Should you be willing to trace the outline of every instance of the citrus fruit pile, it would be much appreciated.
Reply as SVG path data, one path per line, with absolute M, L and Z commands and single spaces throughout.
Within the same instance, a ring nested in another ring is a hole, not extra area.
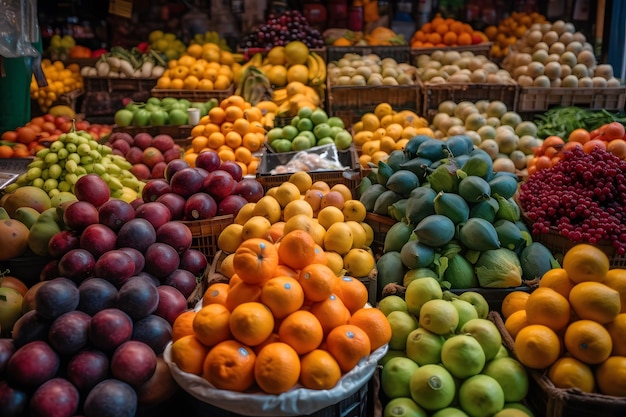
M 493 43 L 490 50 L 490 55 L 496 58 L 501 58 L 505 56 L 509 53 L 509 46 L 514 44 L 519 38 L 523 37 L 529 28 L 535 23 L 542 23 L 546 22 L 545 16 L 535 12 L 530 13 L 524 12 L 513 12 L 510 16 L 500 21 L 498 25 L 491 25 L 485 28 L 484 32 L 488 39 Z
M 407 288 L 404 299 L 396 295 L 384 297 L 378 306 L 390 323 L 392 334 L 389 344 L 390 350 L 382 360 L 381 390 L 389 400 L 385 406 L 384 415 L 434 415 L 442 410 L 441 415 L 464 415 L 479 416 L 494 415 L 505 408 L 517 408 L 530 414 L 521 403 L 528 392 L 528 377 L 524 366 L 509 355 L 507 350 L 502 344 L 501 334 L 495 324 L 487 318 L 490 306 L 479 292 L 467 291 L 457 296 L 442 290 L 438 281 L 430 276 L 411 281 Z M 404 414 L 396 411 L 403 410 Z
M 472 45 L 487 42 L 488 38 L 483 32 L 473 29 L 471 25 L 451 18 L 445 18 L 438 14 L 430 21 L 421 26 L 412 36 L 410 42 L 411 48 L 439 47 L 465 45 Z
M 58 61 L 52 62 L 48 59 L 43 59 L 41 65 L 48 84 L 46 87 L 40 88 L 33 75 L 30 86 L 30 93 L 31 99 L 36 100 L 42 111 L 45 112 L 59 99 L 61 95 L 83 88 L 83 79 L 80 73 L 80 67 L 76 64 L 71 64 L 66 67 L 62 61 Z
M 615 396 L 626 396 L 626 269 L 609 269 L 609 259 L 598 247 L 580 243 L 567 251 L 563 260 L 563 267 L 550 270 L 542 276 L 539 287 L 530 294 L 512 292 L 503 301 L 502 310 L 506 328 L 515 341 L 515 350 L 518 360 L 529 368 L 545 370 L 550 380 L 559 388 L 577 388 L 584 392 L 595 392 Z

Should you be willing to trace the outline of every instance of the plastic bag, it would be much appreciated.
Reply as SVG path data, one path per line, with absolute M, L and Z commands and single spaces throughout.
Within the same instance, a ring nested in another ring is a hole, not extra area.
M 37 5 L 36 0 L 0 0 L 0 56 L 8 58 L 25 57 L 29 56 L 34 58 L 41 55 L 33 45 L 39 40 L 39 28 L 37 18 Z
M 306 150 L 288 154 L 292 157 L 287 162 L 275 166 L 269 173 L 273 175 L 277 174 L 290 173 L 301 171 L 315 171 L 338 170 L 346 170 L 351 168 L 345 166 L 340 162 L 337 147 L 333 144 L 314 147 Z M 268 157 L 273 154 L 267 154 Z

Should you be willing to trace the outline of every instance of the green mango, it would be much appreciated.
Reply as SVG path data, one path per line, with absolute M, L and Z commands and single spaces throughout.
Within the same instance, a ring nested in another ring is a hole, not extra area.
M 54 234 L 62 230 L 59 225 L 57 209 L 53 207 L 46 210 L 41 213 L 30 229 L 28 240 L 28 246 L 35 254 L 44 257 L 49 256 L 48 243 Z
M 30 229 L 39 217 L 40 213 L 35 209 L 31 207 L 19 207 L 14 214 L 14 218 L 22 223 Z

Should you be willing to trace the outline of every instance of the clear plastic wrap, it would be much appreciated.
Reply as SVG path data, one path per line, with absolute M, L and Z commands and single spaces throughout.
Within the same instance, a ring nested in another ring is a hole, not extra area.
M 0 56 L 7 58 L 26 57 L 36 57 L 41 55 L 33 45 L 39 40 L 39 28 L 37 18 L 37 5 L 36 0 L 0 0 Z
M 277 165 L 269 173 L 273 175 L 302 171 L 309 171 L 346 170 L 351 168 L 343 165 L 339 159 L 338 150 L 334 144 L 329 144 L 310 148 L 299 152 L 289 153 L 291 157 L 286 163 Z

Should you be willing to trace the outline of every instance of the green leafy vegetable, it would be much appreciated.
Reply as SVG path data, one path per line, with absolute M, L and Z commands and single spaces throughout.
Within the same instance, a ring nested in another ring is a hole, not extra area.
M 623 112 L 618 112 L 614 113 L 605 109 L 597 110 L 584 109 L 576 106 L 570 106 L 568 107 L 558 107 L 552 108 L 540 115 L 536 115 L 534 121 L 537 126 L 538 130 L 537 136 L 542 139 L 552 135 L 560 137 L 567 141 L 568 136 L 574 130 L 578 128 L 583 128 L 589 131 L 596 129 L 605 124 L 616 121 L 621 123 L 626 124 L 626 117 Z

